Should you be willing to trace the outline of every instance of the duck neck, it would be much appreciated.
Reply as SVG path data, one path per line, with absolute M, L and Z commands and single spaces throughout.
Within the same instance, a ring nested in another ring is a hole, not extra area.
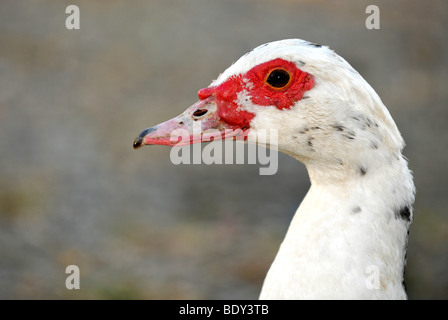
M 346 172 L 350 175 L 342 179 L 340 173 L 334 174 L 333 179 L 324 177 L 319 171 L 319 167 L 307 164 L 312 184 L 311 188 L 294 216 L 284 240 L 266 278 L 261 295 L 262 299 L 281 298 L 291 299 L 302 298 L 349 298 L 356 299 L 379 298 L 406 298 L 403 283 L 403 278 L 408 228 L 412 219 L 412 205 L 414 194 L 414 186 L 406 162 L 401 156 L 392 163 L 374 168 L 361 168 L 354 166 Z M 331 172 L 327 166 L 325 172 Z

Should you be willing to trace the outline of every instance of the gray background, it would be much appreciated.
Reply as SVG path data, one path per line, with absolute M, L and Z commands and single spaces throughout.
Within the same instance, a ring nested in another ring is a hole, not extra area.
M 75 1 L 0 1 L 0 299 L 228 299 L 256 299 L 266 272 L 273 259 L 291 218 L 310 185 L 304 165 L 281 154 L 278 173 L 273 176 L 259 176 L 259 165 L 172 165 L 169 159 L 169 147 L 155 146 L 133 151 L 131 142 L 141 130 L 175 116 L 197 100 L 197 90 L 206 86 L 243 53 L 262 43 L 285 38 L 300 38 L 329 46 L 349 61 L 377 91 L 392 114 L 407 143 L 405 153 L 414 172 L 418 192 L 415 207 L 415 220 L 410 233 L 406 282 L 410 299 L 448 298 L 448 225 L 447 208 L 448 68 L 448 1 L 282 1 L 253 0 Z M 81 30 L 70 31 L 65 28 L 65 6 L 76 3 L 81 11 Z M 79 266 L 81 273 L 81 290 L 65 289 L 65 267 L 71 264 Z M 380 5 L 381 30 L 367 30 L 365 8 L 370 4 Z

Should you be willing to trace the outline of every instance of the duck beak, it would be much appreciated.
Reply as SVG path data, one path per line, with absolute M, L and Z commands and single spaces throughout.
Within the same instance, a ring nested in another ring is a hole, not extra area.
M 144 130 L 140 134 L 134 141 L 133 146 L 135 150 L 145 145 L 154 145 L 183 146 L 195 143 L 206 142 L 221 139 L 226 139 L 245 140 L 247 137 L 248 130 L 235 125 L 231 125 L 220 118 L 214 98 L 215 97 L 209 97 L 195 103 L 180 115 L 167 121 Z

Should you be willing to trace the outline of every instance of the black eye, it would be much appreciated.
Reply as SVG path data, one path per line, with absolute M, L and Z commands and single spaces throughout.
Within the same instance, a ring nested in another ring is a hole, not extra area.
M 274 69 L 274 70 L 270 72 L 270 73 L 266 79 L 266 83 L 272 87 L 278 89 L 280 89 L 288 85 L 290 81 L 290 75 L 286 70 L 282 69 Z

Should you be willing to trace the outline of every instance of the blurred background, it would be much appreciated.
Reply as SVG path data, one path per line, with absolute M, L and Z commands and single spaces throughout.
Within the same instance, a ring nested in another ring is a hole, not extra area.
M 405 154 L 414 173 L 417 192 L 414 223 L 410 231 L 406 280 L 409 297 L 413 299 L 448 299 L 448 174 L 446 168 L 448 164 L 448 1 L 345 1 L 239 0 L 89 1 L 0 1 L 0 299 L 256 299 L 267 271 L 280 245 L 292 216 L 310 185 L 304 165 L 291 158 L 280 154 L 278 173 L 272 176 L 259 176 L 259 165 L 172 165 L 169 147 L 153 146 L 136 151 L 132 150 L 133 139 L 144 129 L 177 115 L 197 100 L 197 90 L 206 86 L 244 53 L 263 43 L 284 38 L 300 38 L 329 46 L 351 63 L 375 89 L 391 112 L 407 143 Z M 65 268 L 73 263 L 81 270 L 81 290 L 67 290 Z M 65 7 L 74 3 L 80 7 L 80 30 L 67 30 Z M 365 7 L 379 5 L 381 30 L 367 30 Z

